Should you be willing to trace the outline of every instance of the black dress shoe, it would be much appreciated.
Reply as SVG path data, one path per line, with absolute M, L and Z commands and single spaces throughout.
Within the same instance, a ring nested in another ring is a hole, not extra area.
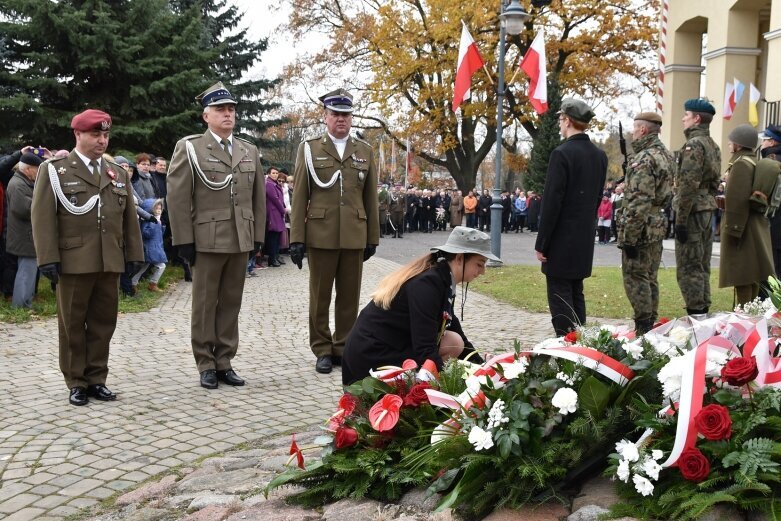
M 101 401 L 112 401 L 116 400 L 116 394 L 112 392 L 103 384 L 94 384 L 88 386 L 87 391 L 87 395 Z
M 234 370 L 229 369 L 224 371 L 216 371 L 216 376 L 220 381 L 229 385 L 236 386 L 241 386 L 245 385 L 245 381 L 238 376 Z
M 271 267 L 280 267 L 281 265 L 280 263 L 276 261 L 276 259 L 274 260 L 270 260 L 268 264 Z
M 69 399 L 70 404 L 77 406 L 83 406 L 88 404 L 88 398 L 86 389 L 82 387 L 75 387 L 70 390 L 70 394 Z
M 316 365 L 316 372 L 320 373 L 325 374 L 331 373 L 333 367 L 331 356 L 322 356 L 317 358 Z
M 278 256 L 275 259 L 279 264 L 284 265 L 287 263 Z
M 207 389 L 217 389 L 218 387 L 216 372 L 213 368 L 209 370 L 205 370 L 200 373 L 200 385 Z
M 333 356 L 332 354 L 331 359 L 333 367 L 334 366 L 341 366 L 342 364 L 342 357 L 340 356 Z

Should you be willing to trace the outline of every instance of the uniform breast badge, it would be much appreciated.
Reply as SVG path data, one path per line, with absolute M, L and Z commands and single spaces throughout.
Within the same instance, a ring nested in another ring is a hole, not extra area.
M 58 170 L 58 174 L 63 175 L 66 173 L 66 169 L 64 167 L 60 167 Z

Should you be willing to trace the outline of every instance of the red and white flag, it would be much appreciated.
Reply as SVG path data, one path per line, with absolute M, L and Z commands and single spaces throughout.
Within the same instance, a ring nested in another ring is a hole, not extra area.
M 723 119 L 730 120 L 733 114 L 734 110 L 736 106 L 735 97 L 735 92 L 734 83 L 727 81 L 725 86 L 725 90 L 723 112 Z
M 520 63 L 520 67 L 529 77 L 530 81 L 528 95 L 529 100 L 533 108 L 538 114 L 542 114 L 548 110 L 547 95 L 547 65 L 544 38 L 544 29 L 540 29 L 527 52 Z
M 474 73 L 484 65 L 484 61 L 480 54 L 476 45 L 464 22 L 462 20 L 462 30 L 454 89 L 454 96 L 452 106 L 454 113 L 465 98 L 470 97 L 471 79 Z

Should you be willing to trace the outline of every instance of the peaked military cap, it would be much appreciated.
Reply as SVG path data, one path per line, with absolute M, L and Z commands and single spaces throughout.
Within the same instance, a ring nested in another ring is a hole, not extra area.
M 763 131 L 762 135 L 762 139 L 772 139 L 778 142 L 781 142 L 781 126 L 777 125 L 770 125 Z
M 110 115 L 102 111 L 94 109 L 88 109 L 74 116 L 71 122 L 71 128 L 78 131 L 86 132 L 95 130 L 106 131 L 110 130 L 112 123 Z
M 711 103 L 707 100 L 703 98 L 696 98 L 687 100 L 684 104 L 684 110 L 694 112 L 708 113 L 715 116 L 715 109 Z
M 337 112 L 349 113 L 353 113 L 353 95 L 345 89 L 341 88 L 330 92 L 318 98 L 323 104 L 326 109 L 330 109 Z
M 237 104 L 236 100 L 222 82 L 217 82 L 195 98 L 204 107 L 228 104 Z
M 595 115 L 591 108 L 583 101 L 572 98 L 565 98 L 562 102 L 560 112 L 577 121 L 585 123 L 589 123 L 590 121 Z
M 642 112 L 634 117 L 635 121 L 639 120 L 654 123 L 662 126 L 662 118 L 657 113 L 653 112 Z

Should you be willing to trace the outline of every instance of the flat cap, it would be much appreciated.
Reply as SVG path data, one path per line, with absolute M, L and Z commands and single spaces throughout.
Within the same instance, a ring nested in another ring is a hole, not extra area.
M 217 82 L 196 97 L 195 99 L 204 107 L 228 104 L 236 105 L 237 101 L 236 100 L 222 82 Z
M 662 118 L 657 113 L 653 112 L 642 112 L 634 117 L 634 121 L 640 120 L 662 125 Z
M 119 156 L 119 155 L 114 157 L 114 162 L 120 165 L 130 164 L 129 160 L 124 157 L 125 156 Z
M 781 142 L 781 126 L 777 125 L 770 125 L 763 131 L 762 135 L 762 139 L 772 139 L 778 142 Z
M 684 104 L 684 110 L 694 112 L 708 113 L 715 116 L 715 109 L 710 102 L 703 98 L 695 98 L 687 100 Z
M 734 128 L 728 135 L 728 140 L 743 147 L 753 150 L 757 147 L 758 141 L 758 136 L 754 127 L 748 124 L 741 124 Z
M 318 98 L 323 104 L 325 108 L 338 112 L 351 113 L 353 112 L 353 95 L 345 89 L 341 88 L 323 95 Z
M 112 123 L 110 115 L 102 111 L 94 109 L 88 109 L 74 116 L 71 122 L 71 128 L 78 131 L 86 132 L 95 130 L 104 131 L 110 130 Z
M 35 154 L 29 152 L 25 152 L 21 157 L 19 162 L 22 164 L 34 167 L 38 167 L 43 161 L 43 159 Z
M 565 98 L 562 102 L 560 112 L 577 121 L 585 123 L 589 123 L 590 121 L 595 115 L 591 108 L 583 101 L 572 98 Z

